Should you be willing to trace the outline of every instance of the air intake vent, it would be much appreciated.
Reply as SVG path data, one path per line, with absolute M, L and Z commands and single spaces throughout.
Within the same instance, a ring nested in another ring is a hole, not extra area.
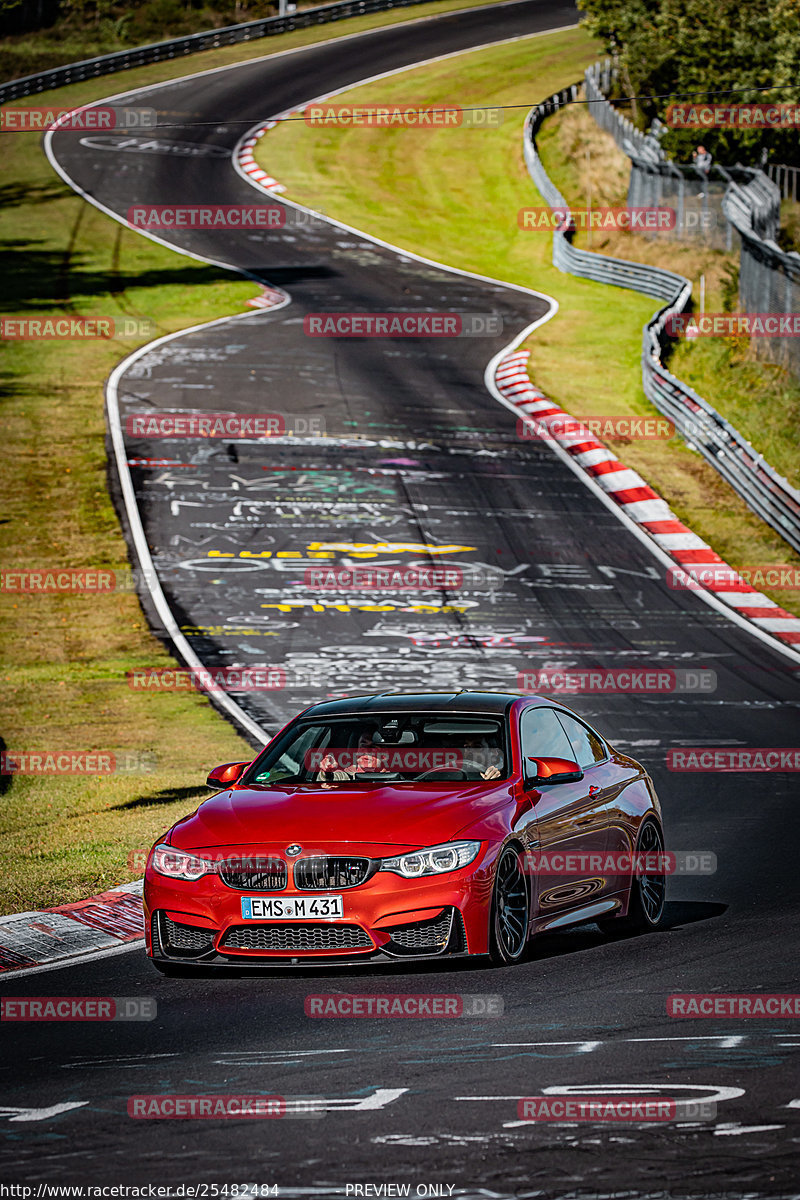
M 435 953 L 442 952 L 449 942 L 454 910 L 449 907 L 438 917 L 431 920 L 398 926 L 385 930 L 391 937 L 391 942 L 385 948 L 391 953 L 401 954 L 405 953 L 414 954 Z
M 234 927 L 230 928 L 225 935 L 220 949 L 267 951 L 290 953 L 309 951 L 325 951 L 338 952 L 356 949 L 370 949 L 374 946 L 367 933 L 360 926 L 333 924 L 328 925 L 292 923 Z
M 178 953 L 184 955 L 198 955 L 211 950 L 216 931 L 210 929 L 173 922 L 164 912 L 153 915 L 153 943 L 155 949 L 160 945 L 168 953 Z M 157 922 L 160 915 L 160 923 Z

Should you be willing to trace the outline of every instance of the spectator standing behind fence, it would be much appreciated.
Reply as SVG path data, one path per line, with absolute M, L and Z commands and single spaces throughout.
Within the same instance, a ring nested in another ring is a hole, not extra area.
M 713 156 L 702 145 L 698 145 L 692 156 L 694 167 L 705 184 L 708 179 Z M 700 198 L 704 197 L 705 192 L 703 191 L 698 194 Z

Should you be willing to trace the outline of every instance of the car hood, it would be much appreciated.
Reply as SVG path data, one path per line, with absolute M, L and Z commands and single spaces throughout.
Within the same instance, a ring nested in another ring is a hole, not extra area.
M 331 850 L 344 845 L 374 846 L 378 854 L 381 848 L 412 849 L 451 840 L 463 829 L 510 801 L 510 786 L 508 781 L 498 786 L 456 784 L 453 788 L 405 785 L 401 786 L 319 787 L 292 787 L 234 788 L 223 791 L 201 804 L 195 813 L 174 825 L 169 840 L 177 849 L 190 850 L 224 847 L 260 846 L 284 849 L 290 843 L 301 843 L 305 852 Z

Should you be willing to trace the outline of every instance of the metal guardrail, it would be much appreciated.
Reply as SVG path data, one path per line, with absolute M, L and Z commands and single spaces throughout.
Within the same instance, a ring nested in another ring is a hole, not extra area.
M 778 234 L 780 227 L 780 192 L 776 184 L 761 172 L 751 172 L 749 178 L 736 178 L 742 174 L 740 170 L 729 175 L 729 184 L 722 202 L 723 215 L 740 231 L 743 226 L 751 233 L 762 240 L 773 241 Z
M 656 266 L 650 266 L 579 249 L 573 246 L 568 230 L 556 229 L 553 235 L 553 263 L 562 271 L 599 282 L 624 287 L 674 303 L 688 287 L 687 302 L 691 292 L 691 285 L 683 276 Z M 533 181 L 551 208 L 569 210 L 569 205 L 547 175 L 537 151 L 535 137 L 543 120 L 576 98 L 580 84 L 575 84 L 543 101 L 528 113 L 524 129 L 524 156 Z M 683 311 L 684 305 L 674 311 Z
M 0 84 L 0 104 L 34 95 L 74 83 L 150 64 L 182 57 L 204 50 L 228 46 L 364 14 L 389 10 L 428 2 L 428 0 L 338 0 L 338 2 L 304 10 L 282 17 L 270 17 L 116 52 L 51 69 Z
M 685 440 L 707 460 L 762 519 L 778 531 L 794 549 L 800 551 L 800 493 L 772 468 L 745 438 L 702 397 L 667 370 L 661 359 L 669 341 L 664 328 L 669 317 L 685 311 L 691 299 L 691 282 L 681 275 L 657 267 L 626 261 L 573 247 L 569 230 L 553 230 L 553 263 L 558 269 L 579 277 L 639 291 L 667 302 L 643 328 L 642 375 L 644 392 L 657 409 L 670 419 Z M 580 84 L 576 84 L 552 95 L 529 112 L 524 126 L 524 156 L 530 175 L 548 205 L 556 210 L 570 207 L 546 173 L 536 146 L 536 134 L 543 120 L 576 98 Z

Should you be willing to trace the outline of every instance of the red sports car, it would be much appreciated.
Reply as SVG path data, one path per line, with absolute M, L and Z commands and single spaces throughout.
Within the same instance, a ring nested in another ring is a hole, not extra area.
M 149 854 L 144 889 L 148 955 L 163 973 L 179 973 L 188 966 L 321 964 L 488 954 L 497 965 L 521 961 L 533 935 L 594 920 L 610 932 L 655 930 L 661 920 L 666 892 L 661 811 L 651 779 L 640 764 L 614 749 L 581 718 L 551 699 L 503 693 L 463 691 L 454 693 L 384 694 L 319 703 L 305 710 L 269 742 L 252 763 L 225 764 L 211 772 L 207 783 L 219 791 L 169 830 Z

